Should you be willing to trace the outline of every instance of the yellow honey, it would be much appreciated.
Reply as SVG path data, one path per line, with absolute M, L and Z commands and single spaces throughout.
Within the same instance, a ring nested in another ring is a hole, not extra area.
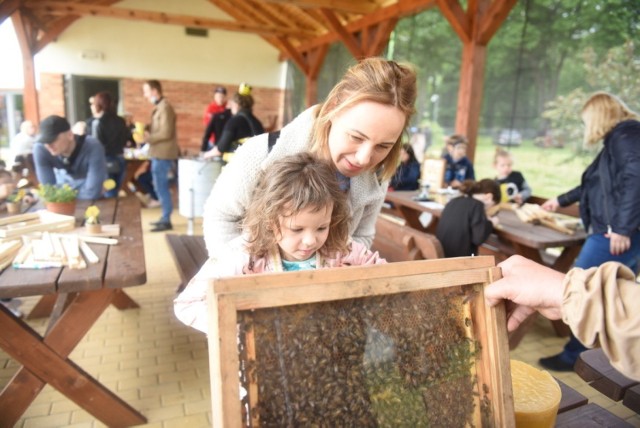
M 513 387 L 516 428 L 542 428 L 554 426 L 558 408 L 561 398 L 561 391 L 559 385 L 549 373 L 519 361 L 511 360 L 511 372 Z

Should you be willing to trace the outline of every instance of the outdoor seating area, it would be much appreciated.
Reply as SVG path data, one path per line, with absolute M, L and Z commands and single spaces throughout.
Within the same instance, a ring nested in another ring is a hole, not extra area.
M 640 188 L 624 180 L 640 167 L 639 70 L 634 13 L 605 3 L 595 10 L 584 0 L 572 5 L 550 1 L 376 0 L 329 1 L 221 0 L 125 2 L 94 0 L 0 0 L 0 39 L 7 71 L 0 73 L 0 428 L 93 427 L 425 426 L 446 427 L 640 427 L 640 316 L 632 304 L 640 299 Z M 581 37 L 566 37 L 568 27 Z
M 137 309 L 119 310 L 113 306 L 107 307 L 69 356 L 72 361 L 139 412 L 148 420 L 143 426 L 169 427 L 178 425 L 199 427 L 212 426 L 211 402 L 207 344 L 205 335 L 179 322 L 174 316 L 172 302 L 177 286 L 182 280 L 179 269 L 173 259 L 166 235 L 150 233 L 148 223 L 155 218 L 155 210 L 144 210 L 141 219 L 147 276 L 147 284 L 127 289 L 127 294 L 141 306 Z M 105 425 L 50 385 L 46 385 L 18 420 L 15 427 L 51 427 L 68 426 L 97 427 Z M 510 357 L 535 365 L 537 359 L 562 345 L 566 339 L 554 335 L 550 322 L 539 318 L 516 349 L 511 350 Z M 640 424 L 640 416 L 620 402 L 613 401 L 592 387 L 575 373 L 557 373 L 555 377 L 585 398 L 572 398 L 572 402 L 584 403 L 584 400 L 601 407 L 633 426 Z M 0 350 L 0 384 L 6 385 L 20 365 Z M 187 237 L 187 220 L 174 214 L 175 236 Z M 46 317 L 25 321 L 38 332 L 42 332 L 48 327 Z M 24 312 L 29 313 L 39 300 L 37 296 L 22 298 Z M 186 241 L 201 242 L 201 225 L 198 221 L 195 236 L 190 236 Z

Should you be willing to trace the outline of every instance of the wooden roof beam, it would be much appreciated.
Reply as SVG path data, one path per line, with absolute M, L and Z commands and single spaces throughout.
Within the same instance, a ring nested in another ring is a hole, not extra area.
M 345 26 L 346 31 L 354 34 L 378 23 L 395 18 L 401 18 L 429 8 L 435 6 L 435 0 L 399 0 L 398 3 L 379 9 L 374 12 L 364 16 L 360 19 L 352 21 Z M 315 48 L 324 44 L 329 44 L 340 40 L 337 33 L 330 32 L 317 37 L 309 41 L 301 43 L 295 48 L 300 52 L 305 52 Z
M 213 5 L 217 7 L 235 19 L 241 22 L 247 20 L 247 16 L 249 16 L 257 22 L 267 23 L 266 19 L 258 14 L 254 14 L 253 11 L 240 9 L 236 3 L 232 3 L 228 0 L 207 0 Z M 283 52 L 283 48 L 278 39 L 274 36 L 258 35 L 265 41 L 275 47 L 278 51 Z
M 20 6 L 21 0 L 5 0 L 0 3 L 0 24 L 3 23 L 5 19 L 12 15 Z
M 518 0 L 494 0 L 485 14 L 482 21 L 479 31 L 479 43 L 488 44 L 491 39 L 496 33 Z
M 285 51 L 296 65 L 297 65 L 306 77 L 309 73 L 309 67 L 302 53 L 295 49 L 288 40 L 284 37 L 278 37 L 278 40 L 281 44 Z
M 291 36 L 298 35 L 315 36 L 316 32 L 303 29 L 289 29 L 267 24 L 257 24 L 246 22 L 237 22 L 191 16 L 164 13 L 144 10 L 92 5 L 75 3 L 63 3 L 58 1 L 44 0 L 29 4 L 35 9 L 43 9 L 52 14 L 87 16 L 98 16 L 125 19 L 163 24 L 171 24 L 192 27 L 215 29 L 266 35 L 282 35 Z
M 365 55 L 358 41 L 353 34 L 346 30 L 332 11 L 328 9 L 322 8 L 320 11 L 331 29 L 338 34 L 341 40 L 347 48 L 356 59 L 362 59 Z
M 41 36 L 37 41 L 33 51 L 34 55 L 41 51 L 45 47 L 52 41 L 54 40 L 74 22 L 80 17 L 72 14 L 61 18 L 55 21 Z
M 452 28 L 463 42 L 464 43 L 471 41 L 473 37 L 472 33 L 471 22 L 469 17 L 457 0 L 436 0 L 441 12 L 450 24 Z
M 370 0 L 264 0 L 273 3 L 284 3 L 302 8 L 328 8 L 348 13 L 365 14 L 371 13 L 379 7 L 374 1 Z

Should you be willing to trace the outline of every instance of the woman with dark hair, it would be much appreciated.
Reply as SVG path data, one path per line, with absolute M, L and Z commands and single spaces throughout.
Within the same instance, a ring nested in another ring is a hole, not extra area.
M 254 99 L 251 95 L 251 87 L 243 83 L 228 103 L 232 115 L 225 124 L 219 140 L 216 140 L 214 148 L 204 155 L 205 158 L 218 157 L 223 156 L 228 153 L 233 153 L 237 148 L 241 144 L 249 137 L 255 136 L 264 133 L 264 128 L 260 121 L 253 115 L 252 111 L 254 103 Z
M 493 226 L 497 225 L 498 221 L 497 217 L 487 218 L 486 210 L 500 202 L 501 196 L 500 188 L 496 181 L 491 179 L 483 179 L 477 182 L 470 180 L 463 181 L 459 189 L 463 196 L 455 198 L 448 202 L 441 214 L 436 231 L 436 235 L 442 245 L 446 257 L 459 257 L 477 255 L 479 246 L 487 239 L 493 230 Z
M 116 113 L 114 104 L 111 95 L 107 92 L 99 92 L 89 99 L 92 116 L 87 122 L 87 134 L 92 136 L 100 141 L 105 149 L 108 176 L 115 181 L 116 185 L 113 189 L 105 192 L 104 197 L 116 197 L 124 179 L 125 169 L 124 148 L 129 141 L 133 141 L 132 135 L 123 118 L 119 117 Z
M 393 178 L 391 179 L 390 186 L 393 190 L 415 190 L 419 188 L 419 181 L 421 174 L 421 167 L 415 155 L 413 148 L 409 143 L 405 143 L 402 148 L 400 164 Z

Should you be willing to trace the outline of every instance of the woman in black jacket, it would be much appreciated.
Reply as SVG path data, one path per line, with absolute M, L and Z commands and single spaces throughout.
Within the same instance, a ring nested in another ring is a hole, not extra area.
M 116 197 L 124 179 L 125 169 L 124 148 L 128 141 L 133 142 L 133 138 L 130 130 L 127 126 L 125 120 L 116 114 L 114 104 L 111 95 L 107 92 L 99 92 L 89 99 L 92 113 L 92 118 L 87 120 L 87 134 L 92 136 L 100 141 L 105 149 L 108 176 L 115 181 L 116 185 L 113 189 L 105 192 L 104 197 Z
M 570 191 L 544 203 L 543 208 L 554 211 L 560 206 L 566 206 L 580 201 L 580 214 L 585 228 L 589 234 L 575 263 L 575 267 L 586 269 L 598 266 L 608 261 L 616 261 L 624 264 L 637 274 L 640 263 L 640 116 L 628 108 L 617 96 L 604 92 L 598 92 L 590 97 L 582 109 L 582 118 L 585 125 L 585 144 L 593 146 L 603 139 L 603 148 L 589 167 L 583 173 L 580 185 Z M 586 349 L 573 335 L 561 354 L 539 360 L 542 366 L 554 370 L 571 371 L 579 354 Z
M 246 138 L 264 133 L 264 128 L 260 121 L 253 115 L 252 110 L 254 103 L 253 97 L 251 95 L 251 87 L 245 84 L 241 84 L 238 91 L 234 94 L 229 103 L 232 116 L 226 123 L 219 139 L 217 139 L 214 148 L 203 155 L 205 158 L 218 157 L 222 156 L 225 159 L 225 154 L 234 152 L 237 149 L 238 145 L 243 143 Z

